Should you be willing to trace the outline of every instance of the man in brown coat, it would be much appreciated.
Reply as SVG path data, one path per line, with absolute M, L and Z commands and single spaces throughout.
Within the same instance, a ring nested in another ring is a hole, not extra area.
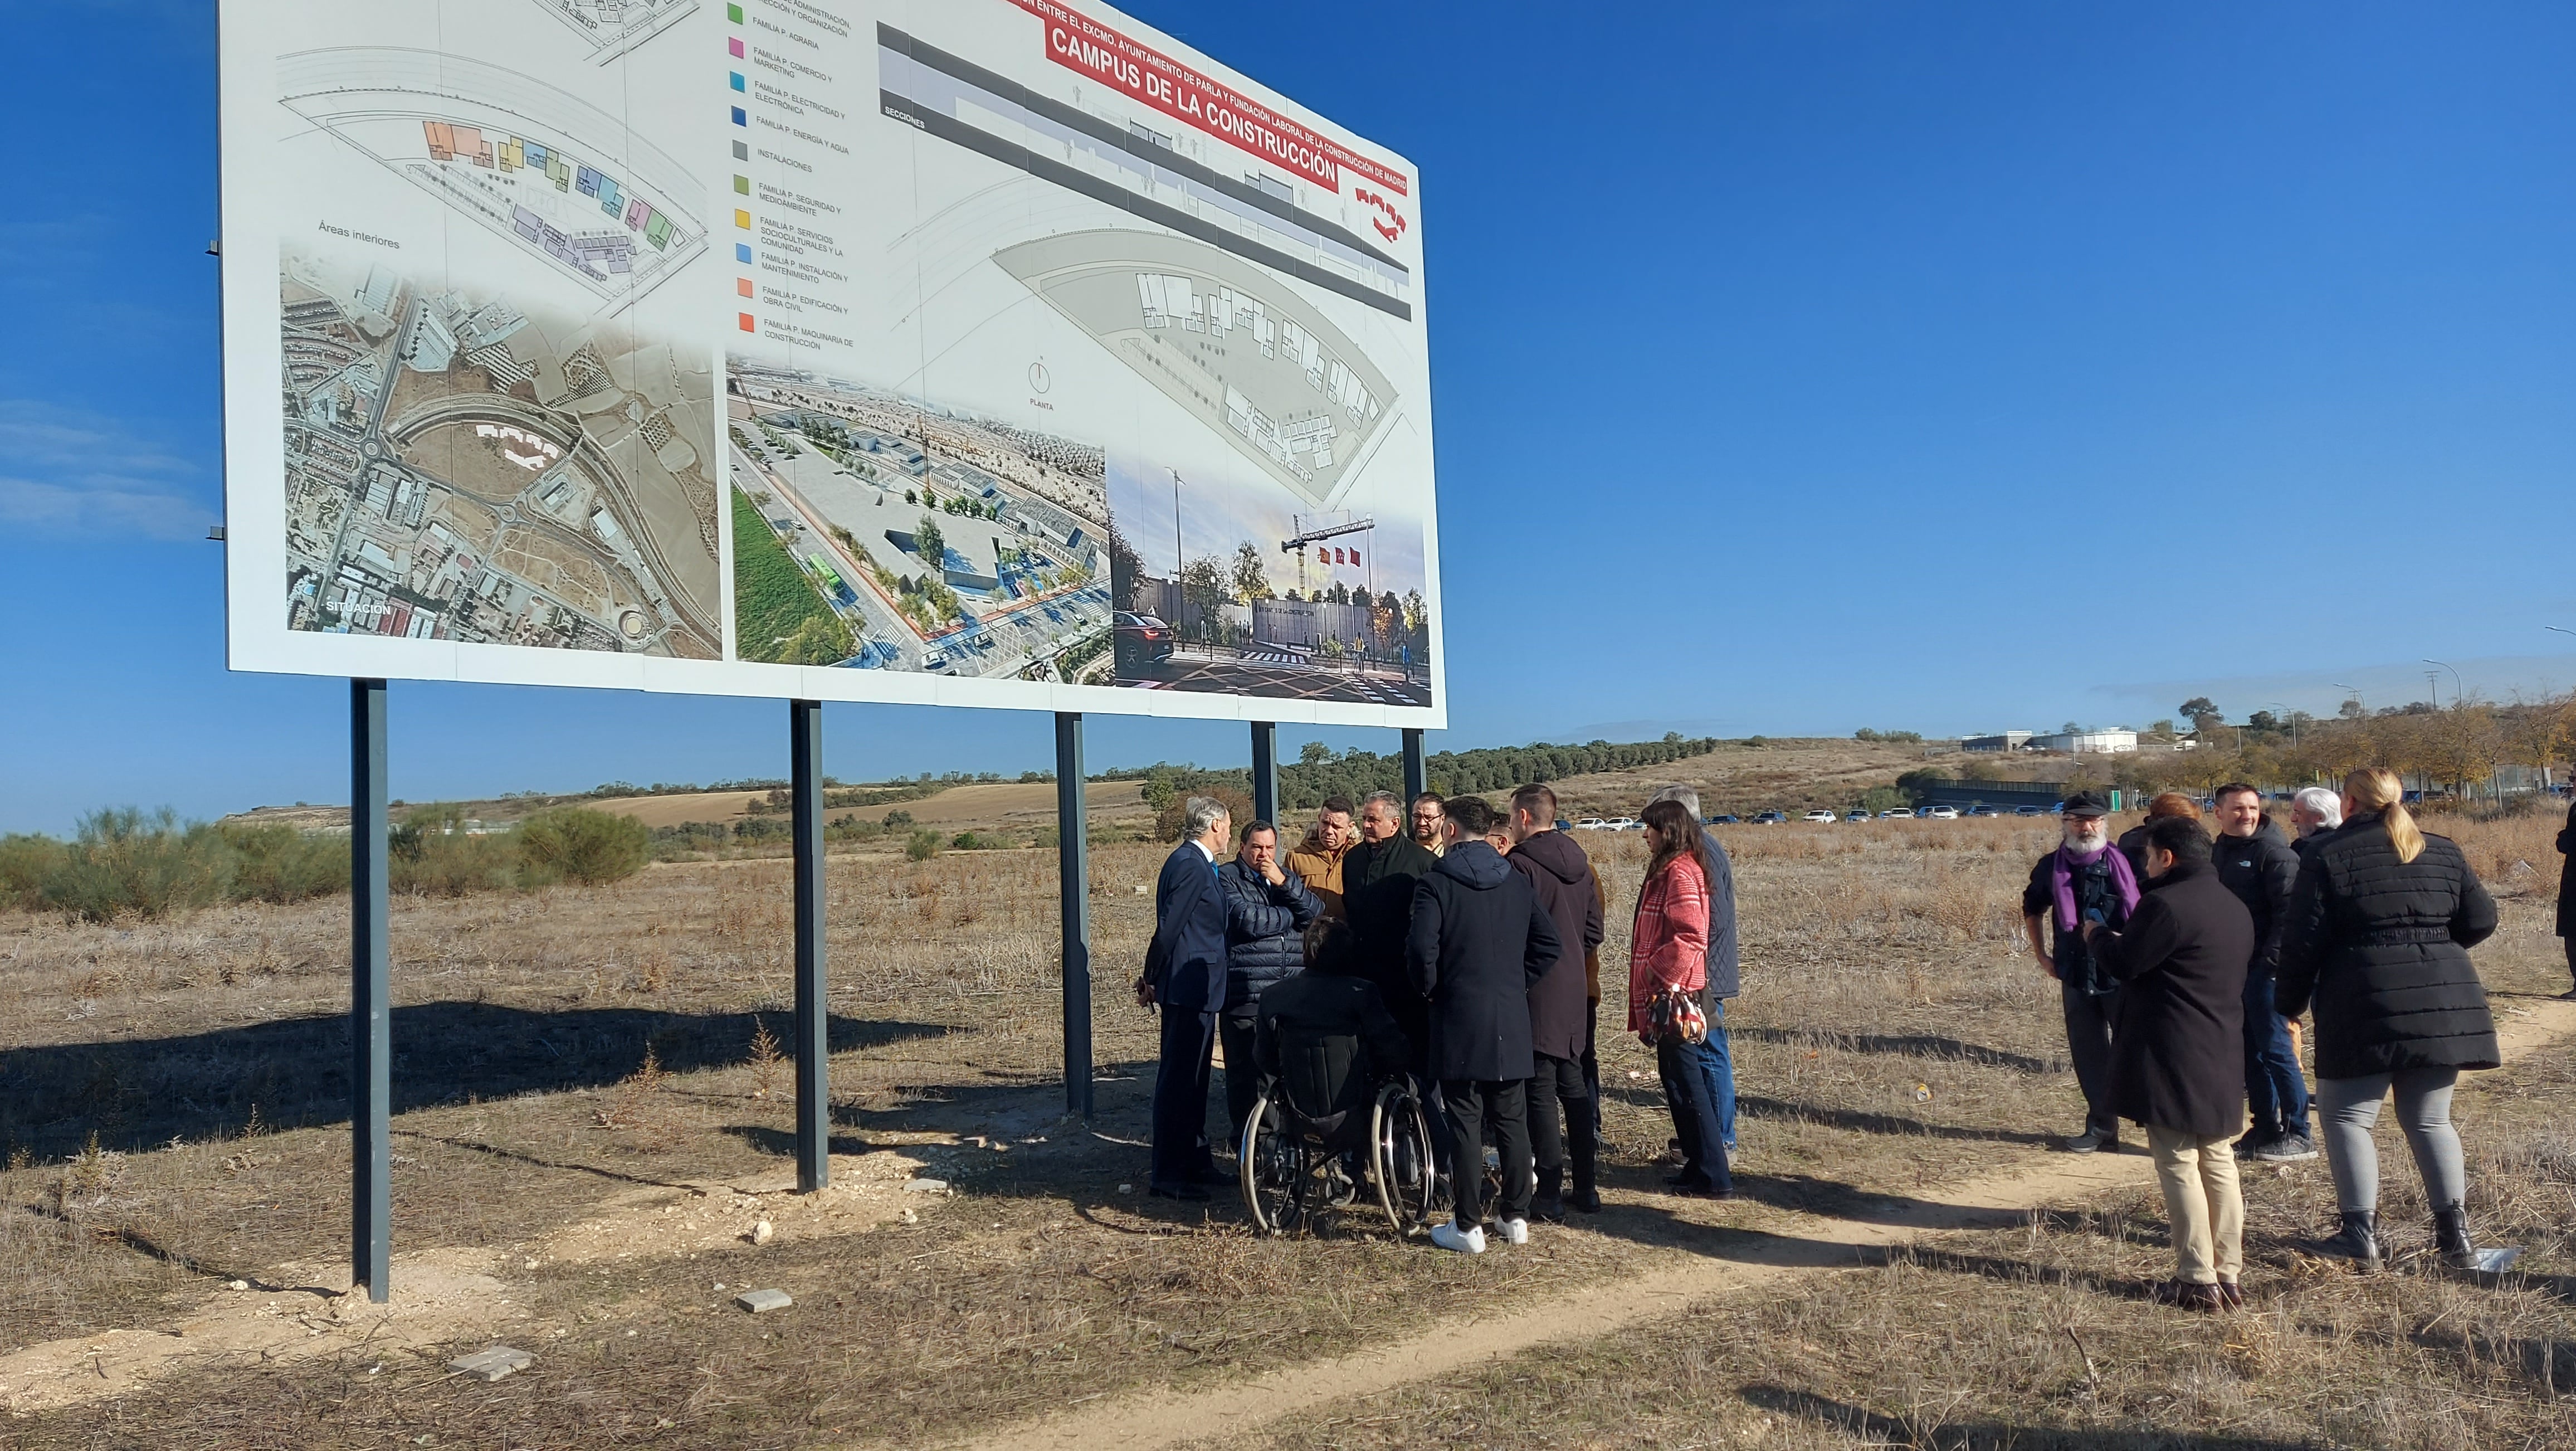
M 1343 874 L 1345 854 L 1358 839 L 1353 802 L 1346 796 L 1336 795 L 1324 800 L 1316 824 L 1297 849 L 1287 854 L 1284 864 L 1289 872 L 1299 877 L 1322 904 L 1326 917 L 1346 917 Z
M 1534 1212 L 1544 1219 L 1561 1220 L 1565 1201 L 1561 1192 L 1570 1158 L 1573 1208 L 1597 1214 L 1597 1120 L 1583 1061 L 1592 1036 L 1585 953 L 1597 950 L 1605 935 L 1598 882 L 1584 849 L 1554 827 L 1558 803 L 1551 788 L 1530 784 L 1513 793 L 1508 828 L 1514 847 L 1504 860 L 1530 880 L 1563 945 L 1561 956 L 1528 993 L 1536 1060 L 1527 1109 L 1538 1181 Z
M 2174 815 L 2149 822 L 2140 844 L 2148 883 L 2138 906 L 2118 931 L 2088 920 L 2083 930 L 2096 964 L 2122 985 L 2112 1040 L 2111 1095 L 2118 1115 L 2143 1123 L 2166 1201 L 2178 1263 L 2176 1279 L 2159 1294 L 2166 1302 L 2208 1311 L 2239 1304 L 2244 1210 L 2232 1145 L 2246 1124 L 2243 1034 L 2245 977 L 2257 943 L 2252 915 L 2212 867 L 2212 843 L 2197 821 Z

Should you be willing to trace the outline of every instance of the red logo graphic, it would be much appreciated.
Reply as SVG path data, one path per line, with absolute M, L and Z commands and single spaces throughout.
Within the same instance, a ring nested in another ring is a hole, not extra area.
M 1397 241 L 1408 228 L 1408 221 L 1387 198 L 1364 187 L 1355 188 L 1355 199 L 1378 210 L 1386 220 L 1371 219 L 1373 227 L 1389 242 Z

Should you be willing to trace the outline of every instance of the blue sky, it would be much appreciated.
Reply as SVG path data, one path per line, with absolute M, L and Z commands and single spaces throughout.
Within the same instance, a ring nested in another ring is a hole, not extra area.
M 2576 683 L 2576 588 L 2567 566 L 2576 376 L 2576 8 L 2468 3 L 2123 7 L 1870 0 L 1583 7 L 1311 0 L 1285 28 L 1275 7 L 1135 0 L 1130 11 L 1412 157 L 1424 168 L 1454 744 L 1681 730 L 1777 734 L 2145 721 L 2206 690 L 2234 717 L 2275 702 L 2325 711 L 2353 684 L 2374 704 L 2424 697 L 2428 655 L 2491 697 Z M 0 829 L 61 829 L 94 804 L 167 802 L 192 815 L 345 794 L 345 686 L 224 672 L 218 547 L 201 539 L 219 511 L 211 5 L 92 0 L 13 10 L 17 56 L 115 55 L 112 71 L 21 59 L 0 98 L 15 135 L 83 139 L 12 149 L 17 205 L 0 231 L 0 639 L 7 640 Z M 393 790 L 411 798 L 783 771 L 783 705 L 398 683 Z M 1046 765 L 1044 716 L 833 706 L 828 767 L 847 778 Z M 1095 720 L 1095 762 L 1243 758 L 1239 728 Z M 1326 736 L 1391 749 L 1386 732 Z

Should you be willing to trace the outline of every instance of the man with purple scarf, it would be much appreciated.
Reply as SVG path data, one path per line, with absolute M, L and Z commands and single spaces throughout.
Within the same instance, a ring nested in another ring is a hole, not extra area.
M 2111 1091 L 2111 1040 L 2119 987 L 2117 981 L 2097 966 L 2084 938 L 2084 924 L 2090 920 L 2113 932 L 2124 928 L 2141 897 L 2135 873 L 2124 853 L 2113 849 L 2107 826 L 2108 802 L 2096 792 L 2080 791 L 2063 802 L 2063 845 L 2035 863 L 2023 900 L 2026 933 L 2032 954 L 2060 987 L 2071 1061 L 2087 1104 L 2085 1130 L 2065 1143 L 2075 1154 L 2118 1150 L 2118 1120 Z M 2042 939 L 2043 918 L 2051 928 L 2049 940 Z

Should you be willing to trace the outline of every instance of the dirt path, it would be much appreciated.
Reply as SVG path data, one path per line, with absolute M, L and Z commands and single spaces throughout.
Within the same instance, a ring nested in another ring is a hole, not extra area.
M 1497 1361 L 1550 1341 L 1597 1337 L 1672 1314 L 1691 1302 L 1823 1270 L 1850 1267 L 1858 1255 L 1944 1231 L 2008 1226 L 2029 1210 L 2152 1181 L 2152 1163 L 2144 1154 L 2054 1157 L 2027 1168 L 1980 1177 L 1951 1190 L 1939 1201 L 1887 1201 L 1884 1212 L 1868 1217 L 1830 1217 L 1785 1212 L 1757 1214 L 1748 1233 L 1733 1230 L 1708 1256 L 1612 1284 L 1547 1299 L 1507 1315 L 1478 1318 L 1471 1337 L 1455 1322 L 1430 1326 L 1400 1341 L 1328 1360 L 1299 1362 L 1213 1391 L 1186 1394 L 1160 1389 L 1103 1401 L 964 1443 L 974 1450 L 1035 1447 L 1035 1451 L 1141 1451 L 1199 1440 L 1230 1439 L 1287 1416 Z M 2576 1003 L 2520 999 L 2496 1002 L 2500 1037 L 2508 1063 L 2576 1035 Z

